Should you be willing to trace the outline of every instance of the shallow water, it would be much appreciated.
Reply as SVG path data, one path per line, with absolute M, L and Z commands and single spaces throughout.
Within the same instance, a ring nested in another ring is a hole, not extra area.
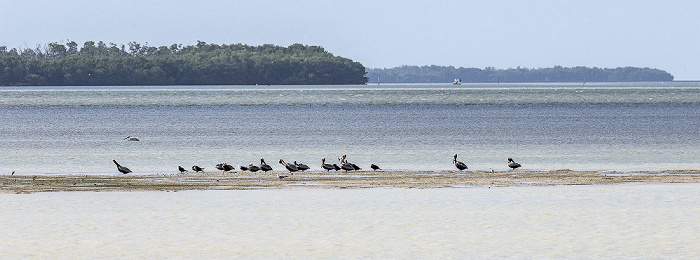
M 0 88 L 0 173 L 34 174 L 49 173 L 116 173 L 112 157 L 136 173 L 175 173 L 178 164 L 188 168 L 198 164 L 210 172 L 217 163 L 241 164 L 258 163 L 262 156 L 277 169 L 282 168 L 276 160 L 299 161 L 318 169 L 321 156 L 334 164 L 338 155 L 347 154 L 348 160 L 367 169 L 371 162 L 392 170 L 453 170 L 452 154 L 457 153 L 472 170 L 506 170 L 506 157 L 513 157 L 527 169 L 627 170 L 700 169 L 700 119 L 700 83 L 669 83 L 543 84 L 388 85 L 334 86 L 181 86 L 147 87 L 60 87 Z M 126 135 L 139 136 L 140 142 L 122 141 Z
M 0 256 L 5 259 L 48 258 L 59 259 L 130 258 L 395 258 L 622 258 L 668 259 L 697 258 L 700 251 L 698 215 L 700 211 L 700 186 L 696 184 L 652 184 L 646 185 L 463 188 L 428 189 L 290 190 L 152 192 L 87 192 L 18 194 L 0 194 L 2 224 L 0 228 Z

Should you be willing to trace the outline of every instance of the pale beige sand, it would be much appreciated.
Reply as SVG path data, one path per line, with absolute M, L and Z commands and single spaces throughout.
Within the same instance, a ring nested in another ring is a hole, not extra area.
M 513 170 L 492 173 L 484 171 L 398 171 L 320 172 L 298 172 L 293 175 L 285 172 L 281 174 L 290 176 L 280 180 L 275 173 L 252 173 L 248 172 L 218 173 L 161 174 L 151 175 L 53 175 L 49 174 L 39 175 L 0 175 L 0 193 L 22 193 L 68 191 L 153 191 L 212 190 L 292 189 L 304 188 L 325 189 L 366 188 L 391 187 L 398 188 L 434 188 L 476 186 L 536 186 L 559 185 L 600 185 L 634 183 L 700 183 L 700 170 L 678 170 L 627 172 L 601 171 L 579 171 L 563 170 L 541 171 Z

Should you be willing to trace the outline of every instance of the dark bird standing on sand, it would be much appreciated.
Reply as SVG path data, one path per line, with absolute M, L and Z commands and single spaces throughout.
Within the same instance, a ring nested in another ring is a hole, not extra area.
M 222 171 L 225 172 L 229 172 L 234 170 L 236 168 L 231 165 L 230 165 L 225 162 L 222 165 Z
M 238 166 L 241 171 L 248 171 L 248 167 L 239 165 Z
M 325 164 L 325 159 L 327 158 L 323 157 L 322 160 L 321 168 L 327 170 L 328 173 L 331 170 L 335 170 L 335 169 L 334 165 L 330 164 Z
M 286 163 L 281 159 L 277 162 L 281 164 L 286 167 L 285 168 L 291 172 L 295 172 L 299 170 L 296 165 L 290 163 Z
M 248 168 L 248 170 L 252 172 L 256 172 L 262 169 L 258 166 L 256 166 L 251 163 L 250 163 L 247 168 Z
M 130 173 L 132 171 L 126 167 L 122 166 L 118 163 L 117 162 L 117 161 L 113 159 L 112 161 L 116 164 L 118 171 L 124 174 Z
M 515 162 L 512 158 L 508 158 L 508 163 L 509 161 L 508 165 L 511 169 L 515 169 L 521 167 L 521 165 L 520 164 Z
M 179 169 L 180 173 L 184 173 L 188 171 L 183 168 L 184 167 L 178 166 L 178 167 L 178 171 Z
M 453 158 L 453 162 L 456 168 L 457 168 L 461 171 L 465 169 L 468 169 L 467 165 L 462 162 L 458 161 L 457 160 L 457 154 L 454 154 Z
M 370 169 L 371 167 L 374 171 L 378 170 L 381 170 L 380 167 L 374 164 L 371 164 Z
M 261 158 L 260 169 L 264 171 L 265 172 L 274 170 L 272 168 L 272 167 L 267 164 L 264 160 L 264 158 Z
M 196 165 L 194 165 L 193 167 L 192 165 L 192 170 L 196 172 L 203 172 L 204 168 L 202 168 Z
M 295 161 L 294 160 L 294 165 L 296 166 L 298 170 L 303 172 L 304 171 L 310 169 L 310 167 L 309 166 L 302 163 L 298 163 Z

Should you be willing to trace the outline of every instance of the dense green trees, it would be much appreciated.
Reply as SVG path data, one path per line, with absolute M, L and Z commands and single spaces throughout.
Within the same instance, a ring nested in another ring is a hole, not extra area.
M 199 41 L 195 46 L 184 46 L 177 44 L 169 46 L 154 47 L 130 41 L 127 46 L 110 43 L 87 41 L 79 49 L 77 43 L 71 41 L 65 44 L 53 43 L 32 49 L 28 48 L 20 50 L 0 46 L 0 85 L 233 85 L 272 84 L 366 84 L 364 65 L 349 59 L 335 56 L 320 47 L 297 44 L 286 47 L 272 45 L 250 46 L 242 44 L 226 45 L 209 44 Z
M 667 72 L 657 69 L 628 67 L 608 69 L 581 67 L 575 67 L 569 68 L 558 66 L 551 68 L 545 68 L 533 69 L 525 68 L 497 69 L 490 67 L 484 69 L 472 68 L 455 68 L 451 66 L 403 66 L 389 69 L 368 69 L 367 77 L 370 83 L 376 83 L 379 76 L 380 82 L 395 83 L 428 83 L 451 82 L 455 79 L 460 79 L 464 82 L 480 83 L 497 82 L 630 82 L 653 81 L 673 81 L 673 76 Z

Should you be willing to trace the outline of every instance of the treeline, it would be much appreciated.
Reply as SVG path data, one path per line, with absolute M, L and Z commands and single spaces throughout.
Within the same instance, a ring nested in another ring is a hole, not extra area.
M 451 66 L 401 66 L 396 68 L 384 69 L 368 69 L 367 77 L 370 84 L 379 82 L 386 83 L 430 83 L 451 82 L 455 79 L 460 79 L 465 83 L 530 82 L 635 82 L 672 81 L 674 77 L 669 73 L 662 70 L 647 68 L 625 67 L 610 69 L 579 67 L 566 67 L 556 66 L 552 68 L 540 68 L 536 69 L 524 68 L 497 69 L 490 67 L 484 69 L 474 68 L 455 68 Z
M 200 41 L 194 46 L 183 46 L 179 43 L 168 46 L 154 47 L 134 42 L 128 43 L 128 46 L 109 43 L 87 41 L 80 48 L 75 41 L 70 41 L 64 45 L 56 42 L 34 48 L 9 49 L 5 46 L 0 46 L 0 85 L 190 85 L 216 85 L 293 84 L 364 84 L 368 80 L 364 77 L 365 71 L 364 65 L 346 58 L 335 56 L 321 47 L 296 44 L 286 47 L 271 45 L 251 46 L 242 44 L 224 45 L 210 44 Z

